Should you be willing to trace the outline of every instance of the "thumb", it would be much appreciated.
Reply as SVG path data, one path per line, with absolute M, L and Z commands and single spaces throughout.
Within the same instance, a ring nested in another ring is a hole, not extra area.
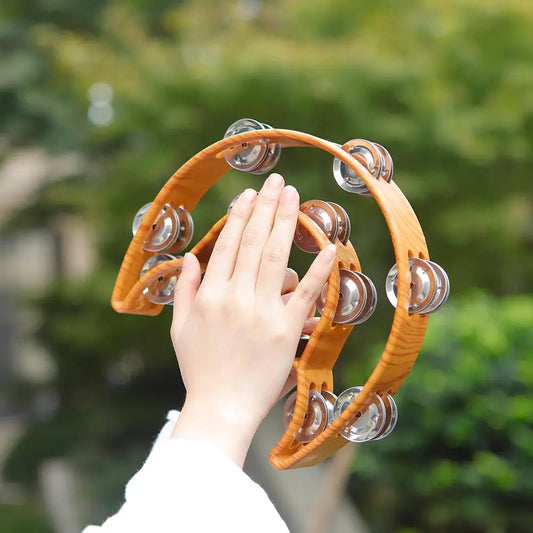
M 201 280 L 201 268 L 197 258 L 193 253 L 186 253 L 183 259 L 181 267 L 181 272 L 175 287 L 174 295 L 173 316 L 171 331 L 174 334 L 180 331 L 190 311 L 197 293 Z

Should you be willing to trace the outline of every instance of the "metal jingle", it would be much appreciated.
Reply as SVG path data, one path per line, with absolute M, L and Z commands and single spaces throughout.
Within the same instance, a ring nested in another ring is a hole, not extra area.
M 393 160 L 390 154 L 386 148 L 379 144 L 374 142 L 374 144 L 380 152 L 383 157 L 382 171 L 380 177 L 384 179 L 388 182 L 392 179 L 394 172 L 394 165 Z
M 350 322 L 351 324 L 358 325 L 363 323 L 367 321 L 373 314 L 377 306 L 377 291 L 375 286 L 371 279 L 367 276 L 361 272 L 352 272 L 360 278 L 365 286 L 366 294 L 366 300 L 365 305 L 358 316 L 354 320 Z
M 171 253 L 178 253 L 184 250 L 191 242 L 194 232 L 194 222 L 190 213 L 184 207 L 178 207 L 177 212 L 179 223 L 179 229 L 177 239 L 167 250 Z
M 376 145 L 370 141 L 363 139 L 356 139 L 346 143 L 343 147 L 370 171 L 373 177 L 379 178 L 385 163 L 383 155 Z M 337 183 L 343 190 L 367 196 L 371 194 L 364 180 L 350 167 L 346 163 L 335 157 L 333 165 L 333 171 L 334 177 Z
M 271 171 L 277 164 L 280 158 L 281 154 L 281 145 L 276 143 L 269 143 L 269 147 L 268 152 L 263 160 L 258 167 L 249 171 L 252 173 L 257 175 L 266 173 Z
M 450 290 L 450 284 L 448 276 L 445 270 L 438 264 L 432 261 L 428 260 L 426 262 L 432 266 L 437 275 L 437 284 L 434 296 L 432 300 L 424 310 L 424 314 L 432 313 L 440 309 L 446 302 L 448 298 Z
M 170 275 L 166 274 L 161 276 L 143 290 L 144 296 L 151 302 L 155 304 L 166 305 L 171 305 L 173 302 L 175 285 L 179 276 L 179 270 L 178 268 L 175 275 Z M 141 278 L 151 270 L 163 263 L 176 259 L 175 256 L 168 254 L 157 254 L 148 259 L 141 270 L 140 277 Z
M 134 217 L 132 224 L 132 230 L 133 236 L 135 236 L 139 228 L 144 217 L 148 211 L 152 204 L 152 202 L 149 202 L 141 207 L 137 212 Z
M 330 241 L 334 242 L 338 234 L 339 228 L 337 212 L 330 203 L 320 200 L 310 200 L 300 205 L 300 211 L 305 214 L 315 222 L 325 234 Z M 295 230 L 294 241 L 297 247 L 306 252 L 313 253 L 318 253 L 320 248 L 312 235 L 302 224 L 298 223 Z
M 239 194 L 235 196 L 230 203 L 227 209 L 227 214 L 229 214 L 231 210 L 239 198 L 240 196 L 240 194 Z
M 375 439 L 382 431 L 385 423 L 385 405 L 381 397 L 372 392 L 362 412 L 352 422 L 348 424 L 340 431 L 340 435 L 352 442 L 364 442 Z M 363 386 L 358 386 L 347 389 L 340 394 L 335 403 L 334 410 L 335 419 L 342 413 L 363 390 Z
M 337 215 L 338 233 L 337 237 L 343 245 L 348 242 L 351 232 L 351 222 L 349 217 L 346 211 L 343 207 L 336 203 L 330 201 L 329 203 L 334 209 Z
M 153 224 L 151 229 L 146 238 L 143 245 L 143 250 L 150 252 L 161 252 L 170 249 L 178 238 L 180 231 L 180 220 L 177 212 L 170 204 L 165 204 Z M 149 208 L 152 204 L 147 204 Z
M 409 313 L 423 313 L 433 300 L 436 292 L 438 276 L 435 269 L 428 261 L 417 258 L 410 258 L 409 261 L 411 278 L 410 287 Z M 397 303 L 398 269 L 396 263 L 390 270 L 387 276 L 386 283 L 386 293 L 389 300 L 395 308 Z
M 325 430 L 328 423 L 328 413 L 326 401 L 322 395 L 314 390 L 310 389 L 309 393 L 308 408 L 303 421 L 302 425 L 299 429 L 295 437 L 297 441 L 305 443 L 310 442 Z M 295 391 L 286 400 L 283 411 L 283 417 L 286 429 L 289 425 L 293 416 L 296 403 L 297 391 Z
M 277 163 L 277 159 L 273 161 L 275 149 L 271 149 L 270 144 L 268 140 L 261 140 L 253 142 L 246 142 L 225 151 L 224 156 L 228 164 L 233 168 L 237 170 L 255 173 L 267 172 Z M 254 131 L 271 128 L 267 125 L 253 119 L 245 118 L 234 122 L 227 130 L 224 135 L 225 138 L 250 131 Z M 268 163 L 264 160 L 269 159 Z M 265 163 L 264 167 L 261 166 Z M 279 160 L 279 154 L 277 156 Z
M 239 194 L 233 198 L 229 205 L 227 210 L 227 214 L 229 214 L 231 211 L 233 207 L 237 201 L 240 197 L 241 194 Z
M 396 403 L 392 395 L 386 393 L 382 398 L 385 406 L 386 412 L 386 417 L 384 426 L 382 430 L 373 440 L 380 440 L 388 436 L 394 429 L 396 425 L 398 418 L 398 411 Z
M 332 423 L 335 418 L 334 413 L 334 407 L 337 397 L 333 392 L 326 390 L 322 390 L 321 393 L 326 403 L 327 410 L 328 414 L 328 426 Z
M 336 311 L 333 319 L 333 323 L 344 324 L 352 324 L 358 321 L 368 308 L 367 303 L 367 288 L 366 283 L 360 275 L 360 273 L 344 269 L 339 269 L 340 281 L 339 294 L 339 298 Z M 316 301 L 317 310 L 322 313 L 327 301 L 327 296 L 328 284 L 326 283 Z

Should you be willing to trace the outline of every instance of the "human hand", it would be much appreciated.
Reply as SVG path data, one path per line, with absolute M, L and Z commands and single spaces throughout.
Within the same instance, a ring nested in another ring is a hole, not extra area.
M 250 189 L 242 193 L 232 209 L 215 245 L 202 282 L 200 266 L 194 254 L 186 254 L 176 287 L 171 335 L 187 393 L 185 404 L 172 437 L 208 441 L 221 449 L 238 464 L 242 465 L 255 431 L 278 398 L 291 368 L 299 338 L 309 313 L 330 272 L 335 255 L 335 245 L 329 245 L 318 255 L 306 274 L 288 297 L 282 298 L 288 259 L 296 225 L 299 205 L 298 193 L 292 186 L 285 187 L 282 176 L 273 173 L 266 181 L 259 194 Z

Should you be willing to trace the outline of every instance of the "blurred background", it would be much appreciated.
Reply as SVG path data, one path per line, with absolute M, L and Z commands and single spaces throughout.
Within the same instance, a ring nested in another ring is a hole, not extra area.
M 124 484 L 140 466 L 168 409 L 179 407 L 184 397 L 169 339 L 170 309 L 157 318 L 117 315 L 108 304 L 113 284 L 131 237 L 131 219 L 140 206 L 152 200 L 171 174 L 192 155 L 222 137 L 227 127 L 239 118 L 252 117 L 278 127 L 304 131 L 340 143 L 360 136 L 386 145 L 395 161 L 395 180 L 415 209 L 427 238 L 431 257 L 447 270 L 453 289 L 448 305 L 433 316 L 418 363 L 397 396 L 399 423 L 389 439 L 360 446 L 353 455 L 289 479 L 269 468 L 265 443 L 273 444 L 282 432 L 281 417 L 273 418 L 250 457 L 250 469 L 278 504 L 292 531 L 311 531 L 308 519 L 322 514 L 314 531 L 428 532 L 531 532 L 533 521 L 533 183 L 533 4 L 522 0 L 420 0 L 357 2 L 350 0 L 190 0 L 20 0 L 0 5 L 0 531 L 8 533 L 69 533 L 88 523 L 98 523 L 121 505 Z M 377 286 L 380 303 L 374 317 L 351 335 L 335 368 L 336 391 L 364 383 L 384 347 L 393 311 L 385 297 L 384 282 L 395 256 L 383 216 L 372 199 L 344 193 L 333 181 L 330 155 L 316 150 L 286 149 L 276 170 L 299 189 L 302 201 L 317 197 L 342 204 L 352 219 L 352 238 L 365 272 Z M 232 172 L 213 188 L 195 210 L 196 240 L 225 212 L 231 199 L 248 186 L 259 187 L 264 178 Z M 291 265 L 302 273 L 311 258 L 295 252 Z M 331 507 L 348 517 L 347 526 L 333 526 Z M 319 505 L 333 495 L 329 511 Z

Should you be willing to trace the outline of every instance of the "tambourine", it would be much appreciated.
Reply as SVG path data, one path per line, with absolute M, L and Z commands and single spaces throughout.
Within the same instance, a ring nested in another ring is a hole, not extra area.
M 377 306 L 377 292 L 371 279 L 361 271 L 360 262 L 350 240 L 350 220 L 345 210 L 337 204 L 320 200 L 306 201 L 301 205 L 294 240 L 297 247 L 314 254 L 332 242 L 336 245 L 336 261 L 316 304 L 321 317 L 312 335 L 302 337 L 293 365 L 297 379 L 297 389 L 286 401 L 284 409 L 285 432 L 270 454 L 271 464 L 278 469 L 309 466 L 319 463 L 348 443 L 382 439 L 392 432 L 398 417 L 394 396 L 410 372 L 421 348 L 430 315 L 446 302 L 449 292 L 449 280 L 443 268 L 430 260 L 424 235 L 414 212 L 404 195 L 393 180 L 393 161 L 388 151 L 380 144 L 357 138 L 340 145 L 303 132 L 273 128 L 256 120 L 242 119 L 230 126 L 223 139 L 204 149 L 184 164 L 167 182 L 153 201 L 140 209 L 133 221 L 133 238 L 123 261 L 112 296 L 112 306 L 117 312 L 147 315 L 159 315 L 164 305 L 172 303 L 175 284 L 180 274 L 181 257 L 176 256 L 188 246 L 193 236 L 193 220 L 190 213 L 209 188 L 231 168 L 256 174 L 266 173 L 273 169 L 286 148 L 315 147 L 333 155 L 333 177 L 344 191 L 374 197 L 386 220 L 394 248 L 396 261 L 386 278 L 386 293 L 395 310 L 390 333 L 379 362 L 364 385 L 348 388 L 337 397 L 334 393 L 332 370 L 346 340 L 355 326 L 362 324 L 371 316 Z M 225 214 L 190 251 L 196 255 L 204 272 L 216 240 L 227 219 Z

